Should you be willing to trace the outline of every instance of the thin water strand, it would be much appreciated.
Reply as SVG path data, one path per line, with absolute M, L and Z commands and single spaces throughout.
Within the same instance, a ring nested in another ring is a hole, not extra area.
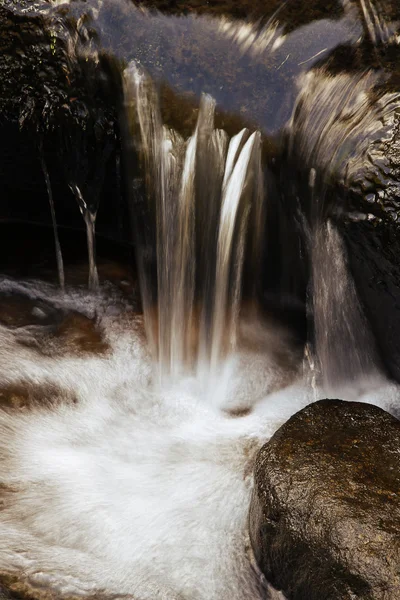
M 57 268 L 59 282 L 61 290 L 65 288 L 65 277 L 63 260 L 60 242 L 59 241 L 58 231 L 56 219 L 55 209 L 50 179 L 49 174 L 42 150 L 41 149 L 40 154 L 41 165 L 46 185 L 48 196 L 51 214 L 53 231 L 55 248 Z
M 174 309 L 171 322 L 171 361 L 173 376 L 177 375 L 183 365 L 190 366 L 190 350 L 192 339 L 194 323 L 195 273 L 195 220 L 193 199 L 195 192 L 195 168 L 197 137 L 197 132 L 187 141 L 182 176 L 181 188 L 179 194 L 178 227 L 175 270 L 174 274 L 173 295 Z
M 225 189 L 241 151 L 242 150 L 250 135 L 250 133 L 248 129 L 245 128 L 236 135 L 231 139 L 228 150 L 224 175 L 223 184 L 223 189 Z
M 198 278 L 203 286 L 201 293 L 201 305 L 199 351 L 199 359 L 208 362 L 212 351 L 215 317 L 215 292 L 218 282 L 217 264 L 218 260 L 218 238 L 221 221 L 221 216 L 223 197 L 223 182 L 228 146 L 228 137 L 225 131 L 214 130 L 209 140 L 208 149 L 205 149 L 204 160 L 206 161 L 208 186 L 204 186 L 201 196 L 196 198 L 196 202 L 204 209 L 202 225 L 198 227 L 199 232 L 203 237 L 199 259 L 201 263 Z M 196 174 L 200 184 L 204 177 L 201 172 Z
M 80 188 L 73 182 L 69 187 L 74 194 L 85 223 L 86 227 L 89 269 L 88 282 L 88 288 L 91 290 L 97 290 L 99 285 L 99 280 L 96 262 L 96 251 L 95 232 L 96 212 L 90 211 L 82 195 Z
M 96 254 L 95 231 L 96 213 L 93 213 L 88 210 L 84 212 L 84 218 L 86 226 L 87 236 L 88 253 L 89 265 L 88 288 L 91 290 L 97 290 L 99 286 L 99 280 L 96 262 Z
M 355 285 L 350 273 L 344 243 L 337 229 L 331 220 L 318 225 L 315 232 L 312 254 L 312 296 L 315 331 L 315 350 L 319 365 L 323 387 L 326 393 L 331 393 L 341 385 L 356 384 L 378 375 L 378 360 L 374 340 L 370 331 L 358 297 Z
M 208 356 L 210 351 L 215 277 L 216 243 L 218 232 L 218 226 L 221 201 L 221 192 L 225 159 L 224 155 L 225 149 L 218 149 L 218 141 L 214 131 L 215 101 L 210 95 L 203 95 L 200 102 L 198 121 L 197 125 L 198 139 L 196 151 L 195 194 L 196 245 L 197 266 L 196 279 L 200 315 L 199 330 L 199 339 L 200 353 Z
M 172 346 L 174 333 L 172 329 L 173 315 L 175 310 L 174 303 L 176 291 L 175 287 L 176 281 L 175 272 L 177 268 L 176 262 L 179 231 L 177 225 L 179 218 L 179 184 L 181 177 L 184 153 L 184 141 L 175 131 L 163 128 L 163 144 L 161 158 L 161 193 L 156 195 L 157 229 L 157 264 L 158 286 L 158 343 L 160 368 L 172 372 Z
M 241 278 L 244 254 L 244 240 L 249 211 L 245 205 L 240 215 L 241 202 L 249 172 L 249 166 L 256 147 L 260 141 L 260 134 L 256 131 L 248 139 L 239 155 L 224 189 L 219 226 L 216 267 L 216 275 L 211 353 L 211 361 L 212 369 L 216 368 L 224 354 L 223 345 L 226 338 L 230 350 L 234 350 L 236 338 L 237 317 L 241 286 Z M 235 230 L 239 223 L 239 230 L 238 239 L 235 239 Z M 232 257 L 236 258 L 236 264 L 232 264 Z M 237 140 L 233 139 L 231 143 L 236 146 Z M 233 306 L 230 306 L 230 295 L 233 300 Z M 233 285 L 231 291 L 229 284 L 231 280 Z M 235 244 L 238 249 L 235 257 Z M 234 271 L 233 278 L 231 279 L 232 270 Z

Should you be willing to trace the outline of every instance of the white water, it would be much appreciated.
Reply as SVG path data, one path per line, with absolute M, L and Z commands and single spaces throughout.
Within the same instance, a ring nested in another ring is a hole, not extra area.
M 95 311 L 113 351 L 105 358 L 42 356 L 39 350 L 19 346 L 18 339 L 40 338 L 40 326 L 14 330 L 0 328 L 2 351 L 0 358 L 1 384 L 25 381 L 27 387 L 51 382 L 78 396 L 79 403 L 25 413 L 0 413 L 0 446 L 4 459 L 0 482 L 14 489 L 10 506 L 3 511 L 0 526 L 0 569 L 5 566 L 38 584 L 49 584 L 66 593 L 87 593 L 104 588 L 108 593 L 133 594 L 136 599 L 178 598 L 227 600 L 261 598 L 257 580 L 247 559 L 247 514 L 252 482 L 252 460 L 260 445 L 288 415 L 308 401 L 304 390 L 294 402 L 289 395 L 275 410 L 263 396 L 272 383 L 278 388 L 288 380 L 286 371 L 277 368 L 272 354 L 259 356 L 255 348 L 232 356 L 212 383 L 220 389 L 230 387 L 226 396 L 220 395 L 218 406 L 202 393 L 195 378 L 184 377 L 172 387 L 160 389 L 152 384 L 154 370 L 144 342 L 142 317 L 135 316 L 125 302 L 105 289 L 100 296 L 74 291 L 63 296 L 50 286 L 2 284 L 3 290 L 15 289 L 50 301 L 53 306 L 73 307 L 91 316 Z M 259 404 L 253 415 L 234 420 L 223 409 L 236 398 Z M 267 331 L 260 343 L 260 327 L 252 346 L 269 343 L 275 337 L 279 345 L 282 333 Z M 260 419 L 263 412 L 277 411 L 274 419 Z
M 49 285 L 36 283 L 24 284 L 2 281 L 0 292 L 13 290 L 50 303 L 51 307 L 73 308 L 97 319 L 112 349 L 105 357 L 69 355 L 53 341 L 55 350 L 43 356 L 40 344 L 50 344 L 39 325 L 15 329 L 0 326 L 0 385 L 22 382 L 28 390 L 37 385 L 52 383 L 61 388 L 65 401 L 31 411 L 0 411 L 0 441 L 2 461 L 0 490 L 8 489 L 0 521 L 0 568 L 35 586 L 47 585 L 65 594 L 116 593 L 140 600 L 176 599 L 205 600 L 259 600 L 265 597 L 248 559 L 247 517 L 252 485 L 252 466 L 256 451 L 289 416 L 314 399 L 303 378 L 288 333 L 271 324 L 242 325 L 239 349 L 223 364 L 210 383 L 216 393 L 208 395 L 193 376 L 182 377 L 169 387 L 159 388 L 152 361 L 144 341 L 143 320 L 114 289 L 102 287 L 97 294 L 70 289 L 64 294 Z M 388 407 L 398 392 L 387 384 L 371 398 L 361 398 Z M 226 410 L 247 407 L 252 411 L 248 415 L 233 419 Z M 78 404 L 68 403 L 69 394 L 77 395 Z M 285 349 L 287 358 L 286 365 L 279 358 Z M 36 345 L 26 346 L 27 339 L 36 340 Z

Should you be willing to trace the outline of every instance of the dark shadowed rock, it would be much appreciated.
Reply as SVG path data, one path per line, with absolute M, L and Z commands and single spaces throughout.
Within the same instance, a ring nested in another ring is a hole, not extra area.
M 255 468 L 255 486 L 250 513 L 250 533 L 255 555 L 260 567 L 268 580 L 276 587 L 283 590 L 289 600 L 399 600 L 400 592 L 400 421 L 379 408 L 372 405 L 334 400 L 322 400 L 305 408 L 290 419 L 259 452 Z

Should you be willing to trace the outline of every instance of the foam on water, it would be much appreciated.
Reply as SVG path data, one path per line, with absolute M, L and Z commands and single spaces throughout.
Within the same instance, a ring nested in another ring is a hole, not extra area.
M 24 382 L 27 387 L 49 382 L 77 396 L 77 403 L 60 403 L 24 412 L 0 411 L 0 441 L 2 461 L 0 488 L 5 499 L 0 522 L 0 571 L 15 573 L 29 584 L 51 586 L 63 593 L 88 595 L 101 589 L 108 593 L 128 594 L 137 599 L 257 600 L 266 596 L 248 558 L 247 519 L 252 483 L 252 467 L 257 450 L 287 418 L 314 399 L 287 331 L 272 324 L 242 324 L 237 352 L 227 360 L 210 384 L 189 373 L 160 387 L 144 338 L 143 318 L 111 287 L 102 287 L 98 295 L 78 288 L 63 295 L 53 286 L 36 282 L 23 284 L 3 279 L 0 292 L 18 292 L 59 309 L 73 309 L 96 319 L 111 349 L 107 356 L 44 356 L 38 347 L 20 343 L 22 338 L 38 339 L 39 325 L 15 328 L 0 327 L 0 385 Z M 364 398 L 384 406 L 392 402 L 398 391 L 393 388 Z
M 214 99 L 203 95 L 196 129 L 188 140 L 163 125 L 155 85 L 133 64 L 125 73 L 126 108 L 137 113 L 146 173 L 157 209 L 158 299 L 147 295 L 144 274 L 141 289 L 147 323 L 112 286 L 97 287 L 94 243 L 95 210 L 90 211 L 74 177 L 69 178 L 87 225 L 92 290 L 68 289 L 64 294 L 54 286 L 38 282 L 23 283 L 2 279 L 0 293 L 19 293 L 39 302 L 33 311 L 76 311 L 95 320 L 108 345 L 107 354 L 64 352 L 38 324 L 21 327 L 0 326 L 0 390 L 18 384 L 29 390 L 44 386 L 54 390 L 52 401 L 23 410 L 0 409 L 0 573 L 15 574 L 22 585 L 49 588 L 66 595 L 120 594 L 136 600 L 257 600 L 282 597 L 278 592 L 267 590 L 251 560 L 247 524 L 256 452 L 289 417 L 309 403 L 325 395 L 285 328 L 259 317 L 239 318 L 246 226 L 252 224 L 254 237 L 250 246 L 253 268 L 260 255 L 262 228 L 262 186 L 260 134 L 243 130 L 229 142 L 227 134 L 213 126 Z M 385 93 L 372 108 L 367 92 L 382 79 L 379 73 L 329 75 L 321 68 L 299 78 L 300 89 L 288 128 L 291 140 L 309 169 L 335 172 L 344 183 L 349 176 L 356 180 L 369 147 L 369 135 L 391 129 L 399 95 Z M 355 323 L 364 323 L 347 269 L 341 240 L 331 225 L 314 231 L 313 274 L 314 313 L 318 353 L 329 396 L 373 403 L 395 413 L 399 394 L 397 387 L 385 381 L 372 359 L 366 361 L 364 338 L 353 336 Z M 201 48 L 217 37 L 221 48 L 255 64 L 268 49 L 276 63 L 275 71 L 292 62 L 290 49 L 298 35 L 309 41 L 295 60 L 297 73 L 338 43 L 337 24 L 321 23 L 328 33 L 321 50 L 318 36 L 305 35 L 306 28 L 284 37 L 278 24 L 260 25 L 201 17 L 173 18 L 173 32 L 166 17 L 115 0 L 93 3 L 93 15 L 104 37 L 117 38 L 107 11 L 116 6 L 126 14 L 126 20 L 172 47 L 164 56 L 174 56 L 174 37 L 188 31 Z M 395 30 L 380 18 L 369 1 L 361 1 L 367 32 L 374 44 L 392 41 Z M 200 225 L 208 224 L 197 250 L 202 309 L 196 325 L 194 253 L 196 205 Z M 68 55 L 71 61 L 84 52 L 97 63 L 97 49 L 82 44 L 77 32 L 69 38 Z M 137 48 L 136 63 L 167 75 L 163 57 L 155 68 L 152 54 L 147 58 L 147 43 Z M 331 241 L 332 269 L 343 286 L 324 276 L 330 258 L 320 250 Z M 353 17 L 341 20 L 341 40 L 354 39 Z M 332 333 L 339 319 L 344 325 L 335 345 L 337 362 L 332 361 Z M 197 368 L 187 358 L 199 336 Z M 353 360 L 339 361 L 344 343 L 348 356 L 350 339 Z M 349 159 L 343 143 L 360 151 Z M 351 299 L 350 310 L 342 310 L 344 296 Z M 349 363 L 355 376 L 347 389 Z M 340 392 L 333 387 L 344 370 Z M 154 328 L 154 303 L 158 301 L 157 322 Z M 158 368 L 163 362 L 165 376 L 160 378 Z M 216 261 L 210 276 L 210 255 Z M 222 219 L 216 219 L 219 200 Z

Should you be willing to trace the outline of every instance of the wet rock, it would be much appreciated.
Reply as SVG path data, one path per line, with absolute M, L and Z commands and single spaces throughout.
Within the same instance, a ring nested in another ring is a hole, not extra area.
M 65 316 L 62 322 L 51 334 L 44 342 L 42 352 L 50 354 L 53 348 L 59 350 L 61 354 L 105 354 L 109 349 L 109 345 L 104 338 L 104 334 L 95 319 L 91 319 L 84 315 L 74 311 L 72 311 Z
M 373 222 L 364 221 L 349 223 L 342 223 L 341 230 L 348 247 L 349 261 L 356 285 L 372 330 L 375 336 L 384 363 L 390 374 L 395 380 L 400 381 L 400 269 L 398 257 L 400 250 L 400 233 L 397 224 L 386 220 L 379 222 Z
M 11 330 L 18 344 L 34 349 L 42 355 L 49 356 L 81 355 L 94 354 L 102 355 L 108 352 L 109 345 L 105 338 L 104 333 L 96 318 L 91 318 L 79 312 L 60 308 L 43 299 L 30 297 L 21 293 L 7 292 L 0 294 L 0 325 Z
M 76 395 L 70 391 L 62 388 L 51 382 L 38 384 L 28 380 L 0 386 L 0 409 L 10 411 L 26 411 L 53 408 L 61 404 L 69 405 L 73 405 L 78 403 Z
M 78 600 L 78 598 L 85 598 L 85 600 L 136 600 L 133 596 L 126 594 L 106 594 L 102 589 L 89 594 L 76 596 L 78 595 L 62 591 L 49 590 L 47 587 L 38 585 L 23 574 L 19 577 L 8 573 L 4 574 L 0 573 L 0 597 L 3 600 Z M 13 490 L 5 490 L 5 493 L 12 493 Z
M 103 355 L 107 353 L 110 348 L 103 331 L 96 319 L 92 319 L 82 314 L 75 311 L 68 311 L 53 325 L 46 327 L 38 327 L 26 329 L 21 328 L 15 336 L 17 342 L 21 345 L 30 348 L 34 350 L 43 356 L 56 357 L 71 355 L 77 356 L 98 355 Z
M 0 324 L 10 328 L 16 328 L 34 325 L 46 326 L 51 325 L 62 320 L 62 313 L 48 303 L 32 298 L 21 293 L 0 293 Z
M 397 600 L 400 596 L 400 421 L 375 406 L 354 402 L 348 403 L 337 400 L 322 400 L 307 407 L 289 419 L 260 451 L 256 460 L 255 473 L 255 484 L 250 513 L 250 534 L 255 555 L 259 565 L 268 580 L 278 589 L 282 589 L 289 600 Z

